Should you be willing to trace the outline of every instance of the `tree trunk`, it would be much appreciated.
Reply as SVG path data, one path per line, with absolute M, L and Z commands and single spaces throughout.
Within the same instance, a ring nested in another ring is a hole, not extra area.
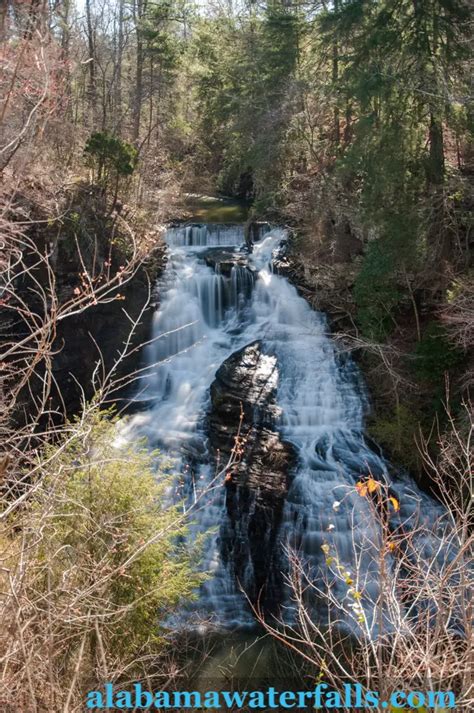
M 92 127 L 96 126 L 95 125 L 97 93 L 96 84 L 96 66 L 95 45 L 94 30 L 92 22 L 91 0 L 86 0 L 85 9 L 86 7 L 86 14 L 87 36 L 89 57 L 88 60 L 89 80 L 88 91 L 88 96 L 90 111 L 91 116 L 92 114 Z
M 346 105 L 345 117 L 344 138 L 344 144 L 347 146 L 352 140 L 353 131 L 352 130 L 352 104 L 348 101 Z
M 154 73 L 154 68 L 153 57 L 154 56 L 150 55 L 150 71 L 149 94 L 149 112 L 148 123 L 147 142 L 147 146 L 150 146 L 151 137 L 153 130 L 153 112 L 154 108 L 153 103 L 153 95 Z
M 338 100 L 338 90 L 339 68 L 339 53 L 337 41 L 334 39 L 332 55 L 332 82 L 336 94 L 334 112 L 334 142 L 337 147 L 340 143 L 340 115 L 339 108 L 337 104 Z M 334 11 L 337 12 L 339 8 L 339 4 L 338 0 L 334 0 Z
M 136 145 L 139 140 L 141 117 L 141 113 L 143 93 L 143 64 L 144 60 L 143 43 L 141 23 L 144 12 L 144 4 L 141 0 L 137 0 L 134 4 L 134 15 L 136 35 L 136 64 L 135 87 L 133 106 L 133 117 L 132 138 Z
M 7 3 L 0 3 L 0 42 L 4 42 L 6 38 L 6 25 L 8 6 L 7 8 Z
M 72 108 L 71 103 L 72 99 L 71 82 L 70 68 L 69 64 L 70 54 L 69 50 L 70 46 L 70 22 L 71 0 L 63 0 L 62 7 L 61 5 L 62 11 L 60 14 L 61 22 L 61 55 L 64 62 L 64 68 L 63 73 L 65 85 L 65 93 L 68 101 L 67 108 L 68 115 L 72 118 Z
M 444 155 L 444 145 L 443 130 L 441 121 L 432 110 L 430 114 L 429 141 L 429 154 L 428 179 L 428 183 L 432 185 L 439 185 L 443 183 L 444 179 L 445 166 Z
M 122 72 L 123 52 L 124 38 L 123 34 L 124 12 L 124 0 L 119 0 L 118 17 L 117 45 L 116 64 L 116 77 L 114 109 L 115 109 L 117 133 L 121 134 L 122 116 Z

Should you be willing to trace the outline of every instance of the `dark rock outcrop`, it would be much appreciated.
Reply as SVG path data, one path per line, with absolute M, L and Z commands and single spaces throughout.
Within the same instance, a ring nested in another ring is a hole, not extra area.
M 127 341 L 132 354 L 117 366 L 113 377 L 122 380 L 139 366 L 141 345 L 149 339 L 153 308 L 143 309 L 149 300 L 150 288 L 163 268 L 166 258 L 164 243 L 160 239 L 158 230 L 140 225 L 135 231 L 136 238 L 147 248 L 147 259 L 143 261 L 127 283 L 116 283 L 104 300 L 89 304 L 81 311 L 55 323 L 51 362 L 40 358 L 35 365 L 35 374 L 20 393 L 14 421 L 22 426 L 34 412 L 36 399 L 41 400 L 47 371 L 51 367 L 52 375 L 48 419 L 53 418 L 58 424 L 80 411 L 83 399 L 91 400 L 98 382 L 116 363 Z M 93 284 L 104 286 L 105 275 L 115 276 L 129 260 L 129 225 L 135 228 L 133 222 L 122 222 L 128 215 L 121 203 L 111 212 L 102 188 L 79 182 L 62 196 L 60 216 L 53 219 L 36 195 L 15 196 L 15 217 L 30 224 L 26 235 L 35 249 L 25 248 L 21 268 L 15 282 L 17 293 L 32 312 L 42 317 L 46 307 L 39 286 L 43 288 L 48 309 L 50 292 L 54 291 L 54 298 L 61 305 L 71 302 L 82 286 L 81 279 L 86 273 Z M 30 333 L 30 324 L 26 329 L 20 320 L 15 320 L 9 329 L 19 341 Z M 116 391 L 110 397 L 117 399 L 127 394 Z M 132 321 L 138 322 L 131 338 Z
M 238 251 L 222 248 L 209 248 L 202 252 L 201 255 L 207 265 L 223 276 L 230 277 L 233 266 L 241 266 L 253 272 L 253 268 L 249 265 L 248 254 Z
M 276 402 L 276 390 L 278 382 L 278 369 L 275 356 L 263 353 L 260 342 L 255 342 L 232 355 L 219 369 L 211 389 L 212 408 L 208 420 L 209 440 L 215 456 L 220 453 L 221 462 L 225 463 L 235 443 L 235 438 L 241 422 L 242 455 L 239 463 L 231 468 L 225 481 L 228 519 L 221 528 L 221 545 L 223 558 L 234 571 L 235 576 L 253 602 L 259 601 L 264 608 L 270 609 L 278 599 L 278 592 L 281 586 L 279 560 L 278 531 L 288 486 L 288 480 L 294 458 L 292 447 L 282 439 L 275 425 L 280 412 Z
M 55 344 L 56 354 L 53 360 L 53 374 L 56 387 L 53 391 L 53 404 L 70 416 L 79 410 L 82 396 L 91 400 L 96 385 L 93 381 L 93 375 L 99 362 L 98 376 L 108 372 L 117 362 L 126 342 L 130 339 L 131 321 L 139 319 L 130 342 L 129 351 L 135 350 L 132 355 L 118 364 L 114 377 L 119 382 L 125 385 L 127 376 L 133 372 L 139 365 L 141 357 L 141 347 L 149 338 L 154 308 L 151 304 L 144 310 L 149 298 L 150 285 L 155 281 L 158 270 L 155 264 L 149 269 L 142 267 L 128 284 L 117 291 L 122 297 L 116 300 L 90 307 L 76 318 L 66 320 L 58 325 Z M 126 386 L 113 392 L 113 398 L 119 400 L 128 396 Z M 129 317 L 125 316 L 124 309 Z

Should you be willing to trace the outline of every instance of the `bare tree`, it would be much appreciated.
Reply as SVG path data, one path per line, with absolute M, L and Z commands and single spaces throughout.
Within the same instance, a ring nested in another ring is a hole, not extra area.
M 474 432 L 470 406 L 466 404 L 466 423 L 462 431 L 450 414 L 451 436 L 441 438 L 441 456 L 435 463 L 427 445 L 423 446 L 424 461 L 430 467 L 445 510 L 435 522 L 430 522 L 420 513 L 402 518 L 395 518 L 401 505 L 386 486 L 369 475 L 356 485 L 355 492 L 365 506 L 369 504 L 366 527 L 360 527 L 357 498 L 352 518 L 358 520 L 359 526 L 352 529 L 352 565 L 338 551 L 337 536 L 331 528 L 322 547 L 324 570 L 316 572 L 309 570 L 296 551 L 288 550 L 289 564 L 288 584 L 297 615 L 294 626 L 267 619 L 257 607 L 254 612 L 267 631 L 305 661 L 313 673 L 337 691 L 343 692 L 345 683 L 360 683 L 365 691 L 374 690 L 380 692 L 380 702 L 389 700 L 393 692 L 453 691 L 456 695 L 456 710 L 472 710 L 474 699 L 472 659 L 473 613 L 472 602 L 473 522 L 472 440 Z M 316 602 L 326 602 L 327 618 L 315 613 Z M 367 559 L 372 563 L 368 574 Z

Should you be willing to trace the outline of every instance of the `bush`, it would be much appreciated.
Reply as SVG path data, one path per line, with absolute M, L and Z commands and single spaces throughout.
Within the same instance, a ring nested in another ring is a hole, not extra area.
M 392 459 L 410 470 L 419 471 L 422 461 L 416 441 L 420 434 L 420 418 L 413 406 L 401 404 L 394 408 L 393 412 L 373 418 L 372 422 L 369 426 L 370 435 L 386 450 Z
M 112 179 L 117 184 L 120 177 L 126 177 L 131 176 L 136 166 L 138 158 L 138 152 L 132 145 L 105 131 L 92 133 L 87 142 L 84 151 L 88 165 L 94 170 L 96 180 L 106 188 Z
M 10 538 L 21 542 L 22 547 L 11 547 L 11 551 L 22 550 L 15 573 L 16 591 L 9 603 L 9 611 L 2 611 L 7 620 L 21 619 L 24 653 L 4 658 L 5 678 L 11 677 L 11 692 L 15 696 L 15 680 L 20 687 L 26 670 L 34 684 L 38 703 L 48 705 L 50 710 L 68 709 L 62 697 L 68 690 L 80 697 L 87 688 L 104 680 L 117 680 L 124 676 L 142 678 L 151 676 L 158 657 L 164 651 L 163 624 L 182 599 L 191 597 L 204 576 L 196 572 L 200 546 L 197 542 L 191 549 L 182 544 L 186 528 L 182 508 L 166 504 L 165 493 L 170 484 L 157 453 L 151 453 L 142 447 L 115 444 L 115 424 L 100 415 L 72 425 L 73 435 L 43 456 L 44 476 L 31 508 L 24 512 L 10 532 Z
M 437 322 L 431 322 L 425 330 L 415 349 L 414 355 L 413 366 L 414 371 L 418 378 L 434 384 L 442 384 L 446 372 L 460 364 L 463 357 L 461 350 L 454 345 L 449 339 L 446 329 Z
M 394 269 L 394 261 L 391 253 L 381 241 L 375 241 L 370 244 L 354 286 L 354 295 L 357 307 L 357 320 L 363 334 L 369 338 L 378 341 L 384 341 L 393 324 L 392 316 L 402 297 L 396 283 L 396 273 Z

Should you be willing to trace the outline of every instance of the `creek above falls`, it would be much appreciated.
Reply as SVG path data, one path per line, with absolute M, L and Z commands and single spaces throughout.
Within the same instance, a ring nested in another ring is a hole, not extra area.
M 434 518 L 440 507 L 417 487 L 407 475 L 394 473 L 379 450 L 364 437 L 364 418 L 368 405 L 363 383 L 353 360 L 341 353 L 329 335 L 325 316 L 312 310 L 287 279 L 272 271 L 272 257 L 286 238 L 285 231 L 262 225 L 251 255 L 244 252 L 244 226 L 193 225 L 170 228 L 167 233 L 168 263 L 158 286 L 159 304 L 153 319 L 153 340 L 146 349 L 147 377 L 143 377 L 134 400 L 146 402 L 146 409 L 134 415 L 127 426 L 128 438 L 146 437 L 151 445 L 172 459 L 177 476 L 177 497 L 185 499 L 189 506 L 198 499 L 190 527 L 190 539 L 208 533 L 201 567 L 211 575 L 203 585 L 196 601 L 185 610 L 177 625 L 193 626 L 207 624 L 226 629 L 253 627 L 255 621 L 249 601 L 291 622 L 296 614 L 284 575 L 288 569 L 287 547 L 296 550 L 316 581 L 325 575 L 323 544 L 329 541 L 348 570 L 354 564 L 354 539 L 371 536 L 372 523 L 369 504 L 355 494 L 355 482 L 368 474 L 387 483 L 402 506 L 394 520 L 408 522 L 413 518 Z M 215 475 L 229 455 L 240 427 L 245 439 L 241 461 L 216 482 Z M 362 555 L 366 590 L 376 590 L 377 564 L 369 550 Z M 316 616 L 325 617 L 324 600 L 310 602 Z M 419 543 L 430 558 L 430 541 Z

